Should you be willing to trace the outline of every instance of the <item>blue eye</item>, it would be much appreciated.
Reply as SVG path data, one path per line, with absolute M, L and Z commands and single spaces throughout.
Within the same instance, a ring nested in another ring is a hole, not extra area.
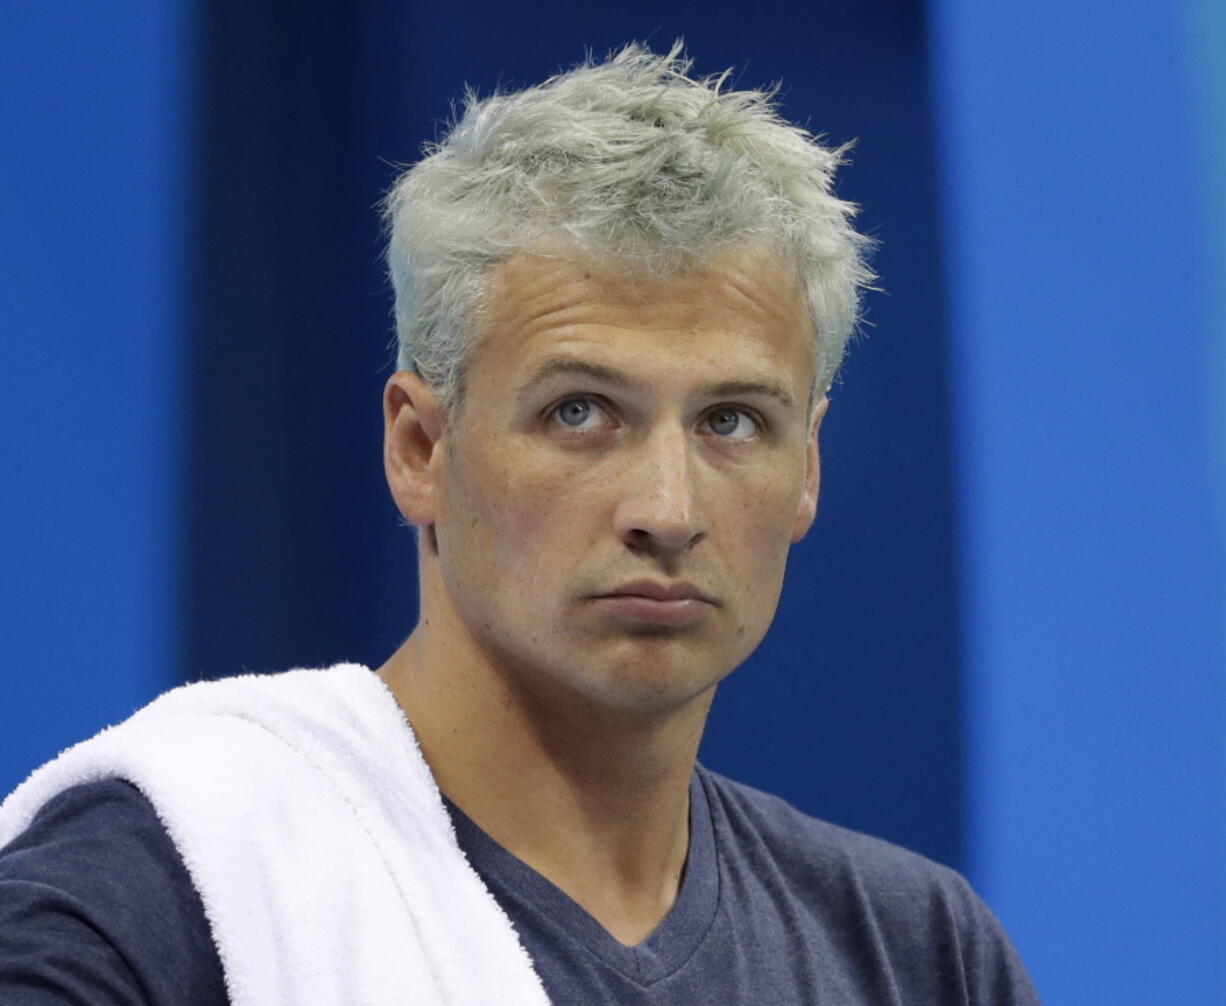
M 574 427 L 582 426 L 590 414 L 590 407 L 588 403 L 578 400 L 572 400 L 560 406 L 557 413 L 560 420 L 566 425 Z
M 759 428 L 756 420 L 748 413 L 741 409 L 724 406 L 715 409 L 708 413 L 706 421 L 709 429 L 719 437 L 736 440 L 748 439 L 757 434 Z
M 572 398 L 561 403 L 552 411 L 552 416 L 563 426 L 571 430 L 591 430 L 601 423 L 604 417 L 603 411 L 600 406 L 588 399 L 582 398 Z

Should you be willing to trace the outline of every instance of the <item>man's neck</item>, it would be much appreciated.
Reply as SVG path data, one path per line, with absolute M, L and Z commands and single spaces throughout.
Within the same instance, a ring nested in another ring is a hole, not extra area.
M 567 893 L 624 945 L 643 940 L 663 919 L 676 899 L 688 849 L 689 784 L 711 694 L 673 713 L 648 717 L 603 709 L 581 695 L 533 694 L 491 665 L 482 653 L 425 622 L 379 671 L 406 713 L 440 789 L 494 840 Z

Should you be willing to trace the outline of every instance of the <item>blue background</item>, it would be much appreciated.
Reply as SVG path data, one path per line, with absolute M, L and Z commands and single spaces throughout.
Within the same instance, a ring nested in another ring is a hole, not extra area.
M 711 767 L 782 794 L 809 812 L 893 839 L 966 871 L 1008 926 L 1047 1002 L 1226 1003 L 1226 16 L 1212 0 L 1004 4 L 884 0 L 804 5 L 624 4 L 615 12 L 547 2 L 528 9 L 462 0 L 441 9 L 372 0 L 314 3 L 10 4 L 0 44 L 0 614 L 0 791 L 56 752 L 182 680 L 346 659 L 378 664 L 413 626 L 413 549 L 381 482 L 379 392 L 391 366 L 389 305 L 375 204 L 397 170 L 436 132 L 464 87 L 521 86 L 636 37 L 662 47 L 684 35 L 702 73 L 734 65 L 746 87 L 782 80 L 785 114 L 836 141 L 858 140 L 839 192 L 863 205 L 861 224 L 882 241 L 866 336 L 853 350 L 824 429 L 824 486 L 819 524 L 794 553 L 778 620 L 760 651 L 720 689 L 702 755 Z

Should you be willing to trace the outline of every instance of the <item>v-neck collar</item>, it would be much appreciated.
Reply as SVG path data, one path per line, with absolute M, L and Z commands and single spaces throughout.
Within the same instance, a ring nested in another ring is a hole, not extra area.
M 623 976 L 645 987 L 679 970 L 701 944 L 715 916 L 719 898 L 719 874 L 713 827 L 705 790 L 696 769 L 690 784 L 690 840 L 681 886 L 672 909 L 650 935 L 634 946 L 621 945 L 601 924 L 560 888 L 502 847 L 444 796 L 444 802 L 455 826 L 458 843 L 481 878 L 490 887 L 518 928 L 525 925 L 546 927 L 581 950 L 596 957 Z M 516 892 L 517 898 L 498 897 L 504 891 Z

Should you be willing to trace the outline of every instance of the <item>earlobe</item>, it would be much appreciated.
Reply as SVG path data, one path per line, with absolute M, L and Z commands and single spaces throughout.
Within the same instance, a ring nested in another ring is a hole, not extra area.
M 385 473 L 393 499 L 405 519 L 421 528 L 433 525 L 435 517 L 438 445 L 443 431 L 442 411 L 433 391 L 419 376 L 409 371 L 399 371 L 390 377 L 384 391 L 383 403 L 385 424 L 384 457 Z
M 815 520 L 820 487 L 820 467 L 819 434 L 821 424 L 829 405 L 828 398 L 824 396 L 815 407 L 806 444 L 806 468 L 804 484 L 790 541 L 794 544 L 803 538 Z

